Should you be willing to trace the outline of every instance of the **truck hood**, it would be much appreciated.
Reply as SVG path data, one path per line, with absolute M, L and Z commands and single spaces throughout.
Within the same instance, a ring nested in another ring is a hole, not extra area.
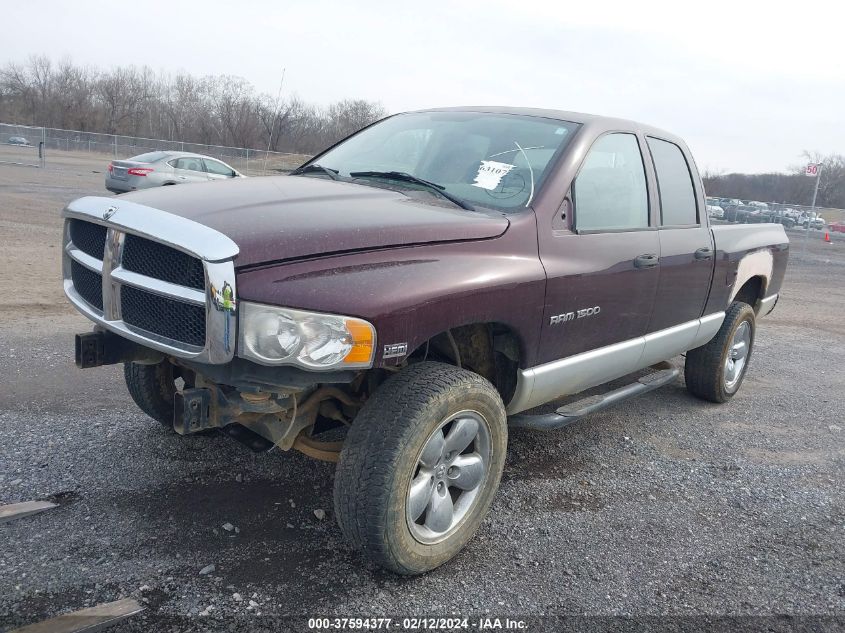
M 352 183 L 331 181 L 320 178 L 292 176 L 275 176 L 238 179 L 144 190 L 123 195 L 120 199 L 156 208 L 201 223 L 226 235 L 238 245 L 240 251 L 235 261 L 237 268 L 273 262 L 353 251 L 431 243 L 495 238 L 504 233 L 510 223 L 503 214 L 491 211 L 473 212 L 458 208 L 425 192 L 400 192 Z

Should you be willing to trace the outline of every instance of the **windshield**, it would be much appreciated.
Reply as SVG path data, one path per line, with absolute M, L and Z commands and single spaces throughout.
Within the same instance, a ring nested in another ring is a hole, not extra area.
M 539 117 L 471 112 L 428 112 L 397 115 L 365 129 L 315 159 L 313 164 L 332 171 L 341 179 L 365 183 L 379 178 L 374 172 L 400 172 L 437 185 L 450 195 L 468 203 L 507 209 L 527 207 L 541 185 L 553 160 L 569 141 L 578 124 Z M 417 189 L 418 185 L 407 180 L 402 181 L 385 176 L 392 186 Z M 311 175 L 321 175 L 319 170 L 313 169 Z M 372 172 L 364 178 L 359 172 Z

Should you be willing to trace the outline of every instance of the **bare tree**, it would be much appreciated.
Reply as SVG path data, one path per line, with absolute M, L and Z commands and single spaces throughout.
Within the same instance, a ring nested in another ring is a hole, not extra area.
M 817 206 L 828 207 L 845 208 L 845 156 L 839 154 L 823 155 L 819 152 L 805 150 L 802 155 L 806 160 L 807 164 L 812 163 L 820 165 L 819 186 L 817 200 Z M 796 172 L 803 173 L 805 166 L 801 165 L 795 168 Z
M 771 202 L 789 203 L 797 205 L 810 205 L 812 200 L 814 180 L 805 176 L 804 171 L 808 163 L 821 164 L 821 169 L 817 205 L 821 207 L 845 208 L 845 156 L 839 154 L 823 155 L 818 152 L 805 151 L 802 155 L 805 161 L 790 168 L 788 173 L 750 174 L 731 173 L 727 174 L 716 174 L 705 172 L 703 176 L 704 184 L 708 195 Z
M 221 76 L 200 78 L 187 74 L 157 75 L 148 67 L 127 66 L 104 70 L 78 66 L 66 58 L 55 64 L 46 56 L 33 56 L 23 63 L 10 62 L 0 69 L 0 121 L 87 131 L 98 131 L 128 136 L 168 139 L 212 145 L 231 145 L 264 150 L 270 142 L 270 150 L 303 153 L 315 152 L 384 116 L 386 111 L 380 104 L 364 100 L 342 100 L 322 109 L 293 95 L 278 105 L 268 94 L 258 94 L 250 83 L 239 77 Z

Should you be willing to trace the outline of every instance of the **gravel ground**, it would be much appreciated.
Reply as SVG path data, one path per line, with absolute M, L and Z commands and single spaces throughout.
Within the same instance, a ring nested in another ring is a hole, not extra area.
M 594 616 L 676 616 L 679 630 L 701 629 L 710 617 L 731 616 L 732 629 L 841 630 L 845 623 L 845 367 L 845 235 L 826 245 L 814 231 L 803 250 L 801 230 L 792 232 L 793 250 L 782 297 L 773 315 L 761 322 L 754 356 L 741 393 L 721 407 L 688 396 L 681 381 L 553 433 L 512 431 L 505 476 L 498 496 L 478 535 L 454 561 L 425 576 L 407 580 L 376 569 L 347 548 L 334 521 L 331 496 L 333 467 L 294 453 L 255 454 L 223 435 L 179 438 L 144 417 L 131 403 L 117 367 L 80 371 L 72 365 L 72 335 L 89 327 L 62 302 L 59 284 L 59 210 L 66 201 L 87 192 L 99 194 L 102 175 L 85 170 L 57 172 L 0 165 L 0 226 L 5 234 L 0 283 L 6 309 L 0 317 L 0 345 L 9 358 L 0 370 L 0 503 L 50 498 L 59 508 L 0 526 L 0 627 L 13 627 L 121 597 L 142 599 L 147 611 L 113 630 L 307 630 L 308 616 L 411 617 L 462 615 L 475 625 L 479 616 L 526 618 L 531 630 L 610 626 Z M 540 616 L 586 616 L 557 624 Z

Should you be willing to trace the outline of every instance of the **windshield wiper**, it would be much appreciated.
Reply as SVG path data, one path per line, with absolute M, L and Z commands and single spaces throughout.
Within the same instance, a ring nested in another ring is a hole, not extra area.
M 419 178 L 405 172 L 391 171 L 359 171 L 348 174 L 353 178 L 362 177 L 374 177 L 411 183 L 420 185 L 466 210 L 475 211 L 474 207 L 465 201 L 445 191 L 445 187 L 436 183 Z
M 323 166 L 318 164 L 309 164 L 300 167 L 290 172 L 290 175 L 302 175 L 315 172 L 327 175 L 333 180 L 339 180 L 338 171 Z

